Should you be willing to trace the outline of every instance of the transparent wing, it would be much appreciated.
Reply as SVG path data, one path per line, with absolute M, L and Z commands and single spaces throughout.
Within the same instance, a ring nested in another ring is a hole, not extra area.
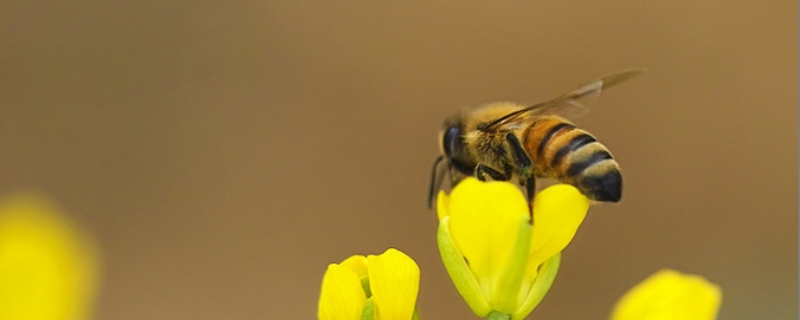
M 533 105 L 508 114 L 496 120 L 484 127 L 485 130 L 490 131 L 497 130 L 504 126 L 522 121 L 532 116 L 548 113 L 567 106 L 575 109 L 577 113 L 586 113 L 586 107 L 577 100 L 584 98 L 584 97 L 597 95 L 602 91 L 636 76 L 646 71 L 645 69 L 635 69 L 615 73 L 601 78 L 581 86 L 577 89 L 561 95 L 549 101 Z

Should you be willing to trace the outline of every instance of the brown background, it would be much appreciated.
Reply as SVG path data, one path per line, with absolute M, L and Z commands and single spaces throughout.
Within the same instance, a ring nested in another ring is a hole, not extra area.
M 624 169 L 625 192 L 622 204 L 593 207 L 572 245 L 565 251 L 562 268 L 553 289 L 530 319 L 605 319 L 615 301 L 626 289 L 664 266 L 704 275 L 725 290 L 720 319 L 794 319 L 798 317 L 797 1 L 532 1 L 524 2 L 340 1 L 327 3 L 288 1 L 217 2 L 21 1 L 2 5 L 0 19 L 0 193 L 30 188 L 47 193 L 98 238 L 104 250 L 105 272 L 97 312 L 97 319 L 314 319 L 320 281 L 327 264 L 357 253 L 378 253 L 395 246 L 414 257 L 423 271 L 419 306 L 424 319 L 474 319 L 446 276 L 435 244 L 436 219 L 424 206 L 430 167 L 438 151 L 436 137 L 442 120 L 459 108 L 502 99 L 529 103 L 545 100 L 598 76 L 633 67 L 649 67 L 649 73 L 605 93 L 591 113 L 575 121 L 595 134 L 611 149 Z

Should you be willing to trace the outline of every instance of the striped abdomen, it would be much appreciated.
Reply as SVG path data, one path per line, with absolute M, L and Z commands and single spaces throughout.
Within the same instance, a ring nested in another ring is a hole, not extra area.
M 523 134 L 523 144 L 532 159 L 535 176 L 553 178 L 575 186 L 591 200 L 617 202 L 621 197 L 622 182 L 618 164 L 613 158 L 610 152 L 590 134 L 562 118 L 555 116 L 546 116 L 540 118 L 527 128 Z

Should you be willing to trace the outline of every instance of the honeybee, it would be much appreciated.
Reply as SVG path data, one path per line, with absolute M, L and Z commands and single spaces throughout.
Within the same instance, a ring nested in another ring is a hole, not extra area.
M 432 206 L 434 193 L 441 185 L 445 172 L 438 169 L 444 159 L 453 186 L 466 177 L 472 176 L 485 181 L 487 176 L 494 180 L 508 181 L 515 177 L 525 189 L 529 205 L 536 190 L 536 178 L 548 178 L 573 185 L 591 200 L 603 202 L 619 202 L 622 192 L 622 179 L 619 166 L 608 149 L 592 135 L 566 119 L 553 113 L 567 106 L 581 106 L 576 100 L 594 94 L 642 73 L 642 69 L 615 73 L 593 81 L 549 101 L 528 106 L 507 102 L 490 103 L 475 109 L 460 112 L 446 119 L 439 137 L 441 155 L 435 161 L 430 185 L 428 207 Z

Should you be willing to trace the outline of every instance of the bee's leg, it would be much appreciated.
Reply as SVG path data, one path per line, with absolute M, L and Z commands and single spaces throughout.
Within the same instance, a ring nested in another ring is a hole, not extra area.
M 532 216 L 533 214 L 533 201 L 536 189 L 536 184 L 535 177 L 530 177 L 525 181 L 526 197 L 527 202 L 529 207 L 529 213 L 530 211 Z
M 477 179 L 481 181 L 486 181 L 486 175 L 489 175 L 493 180 L 498 181 L 507 181 L 510 179 L 510 175 L 502 173 L 490 167 L 486 166 L 482 164 L 478 164 L 475 169 L 475 174 Z
M 429 190 L 428 205 L 428 209 L 432 209 L 433 200 L 436 189 L 439 189 L 442 183 L 444 176 L 445 171 L 439 169 L 441 161 L 444 160 L 444 157 L 440 155 L 440 156 L 436 158 L 432 171 L 430 185 Z
M 446 161 L 450 178 L 450 188 L 454 187 L 466 176 L 470 176 L 474 174 L 475 170 L 473 167 L 464 164 L 454 159 L 451 158 Z
M 506 136 L 507 141 L 511 147 L 512 154 L 514 158 L 515 162 L 514 162 L 519 169 L 523 176 L 532 176 L 532 162 L 527 152 L 526 152 L 517 136 L 509 132 Z

